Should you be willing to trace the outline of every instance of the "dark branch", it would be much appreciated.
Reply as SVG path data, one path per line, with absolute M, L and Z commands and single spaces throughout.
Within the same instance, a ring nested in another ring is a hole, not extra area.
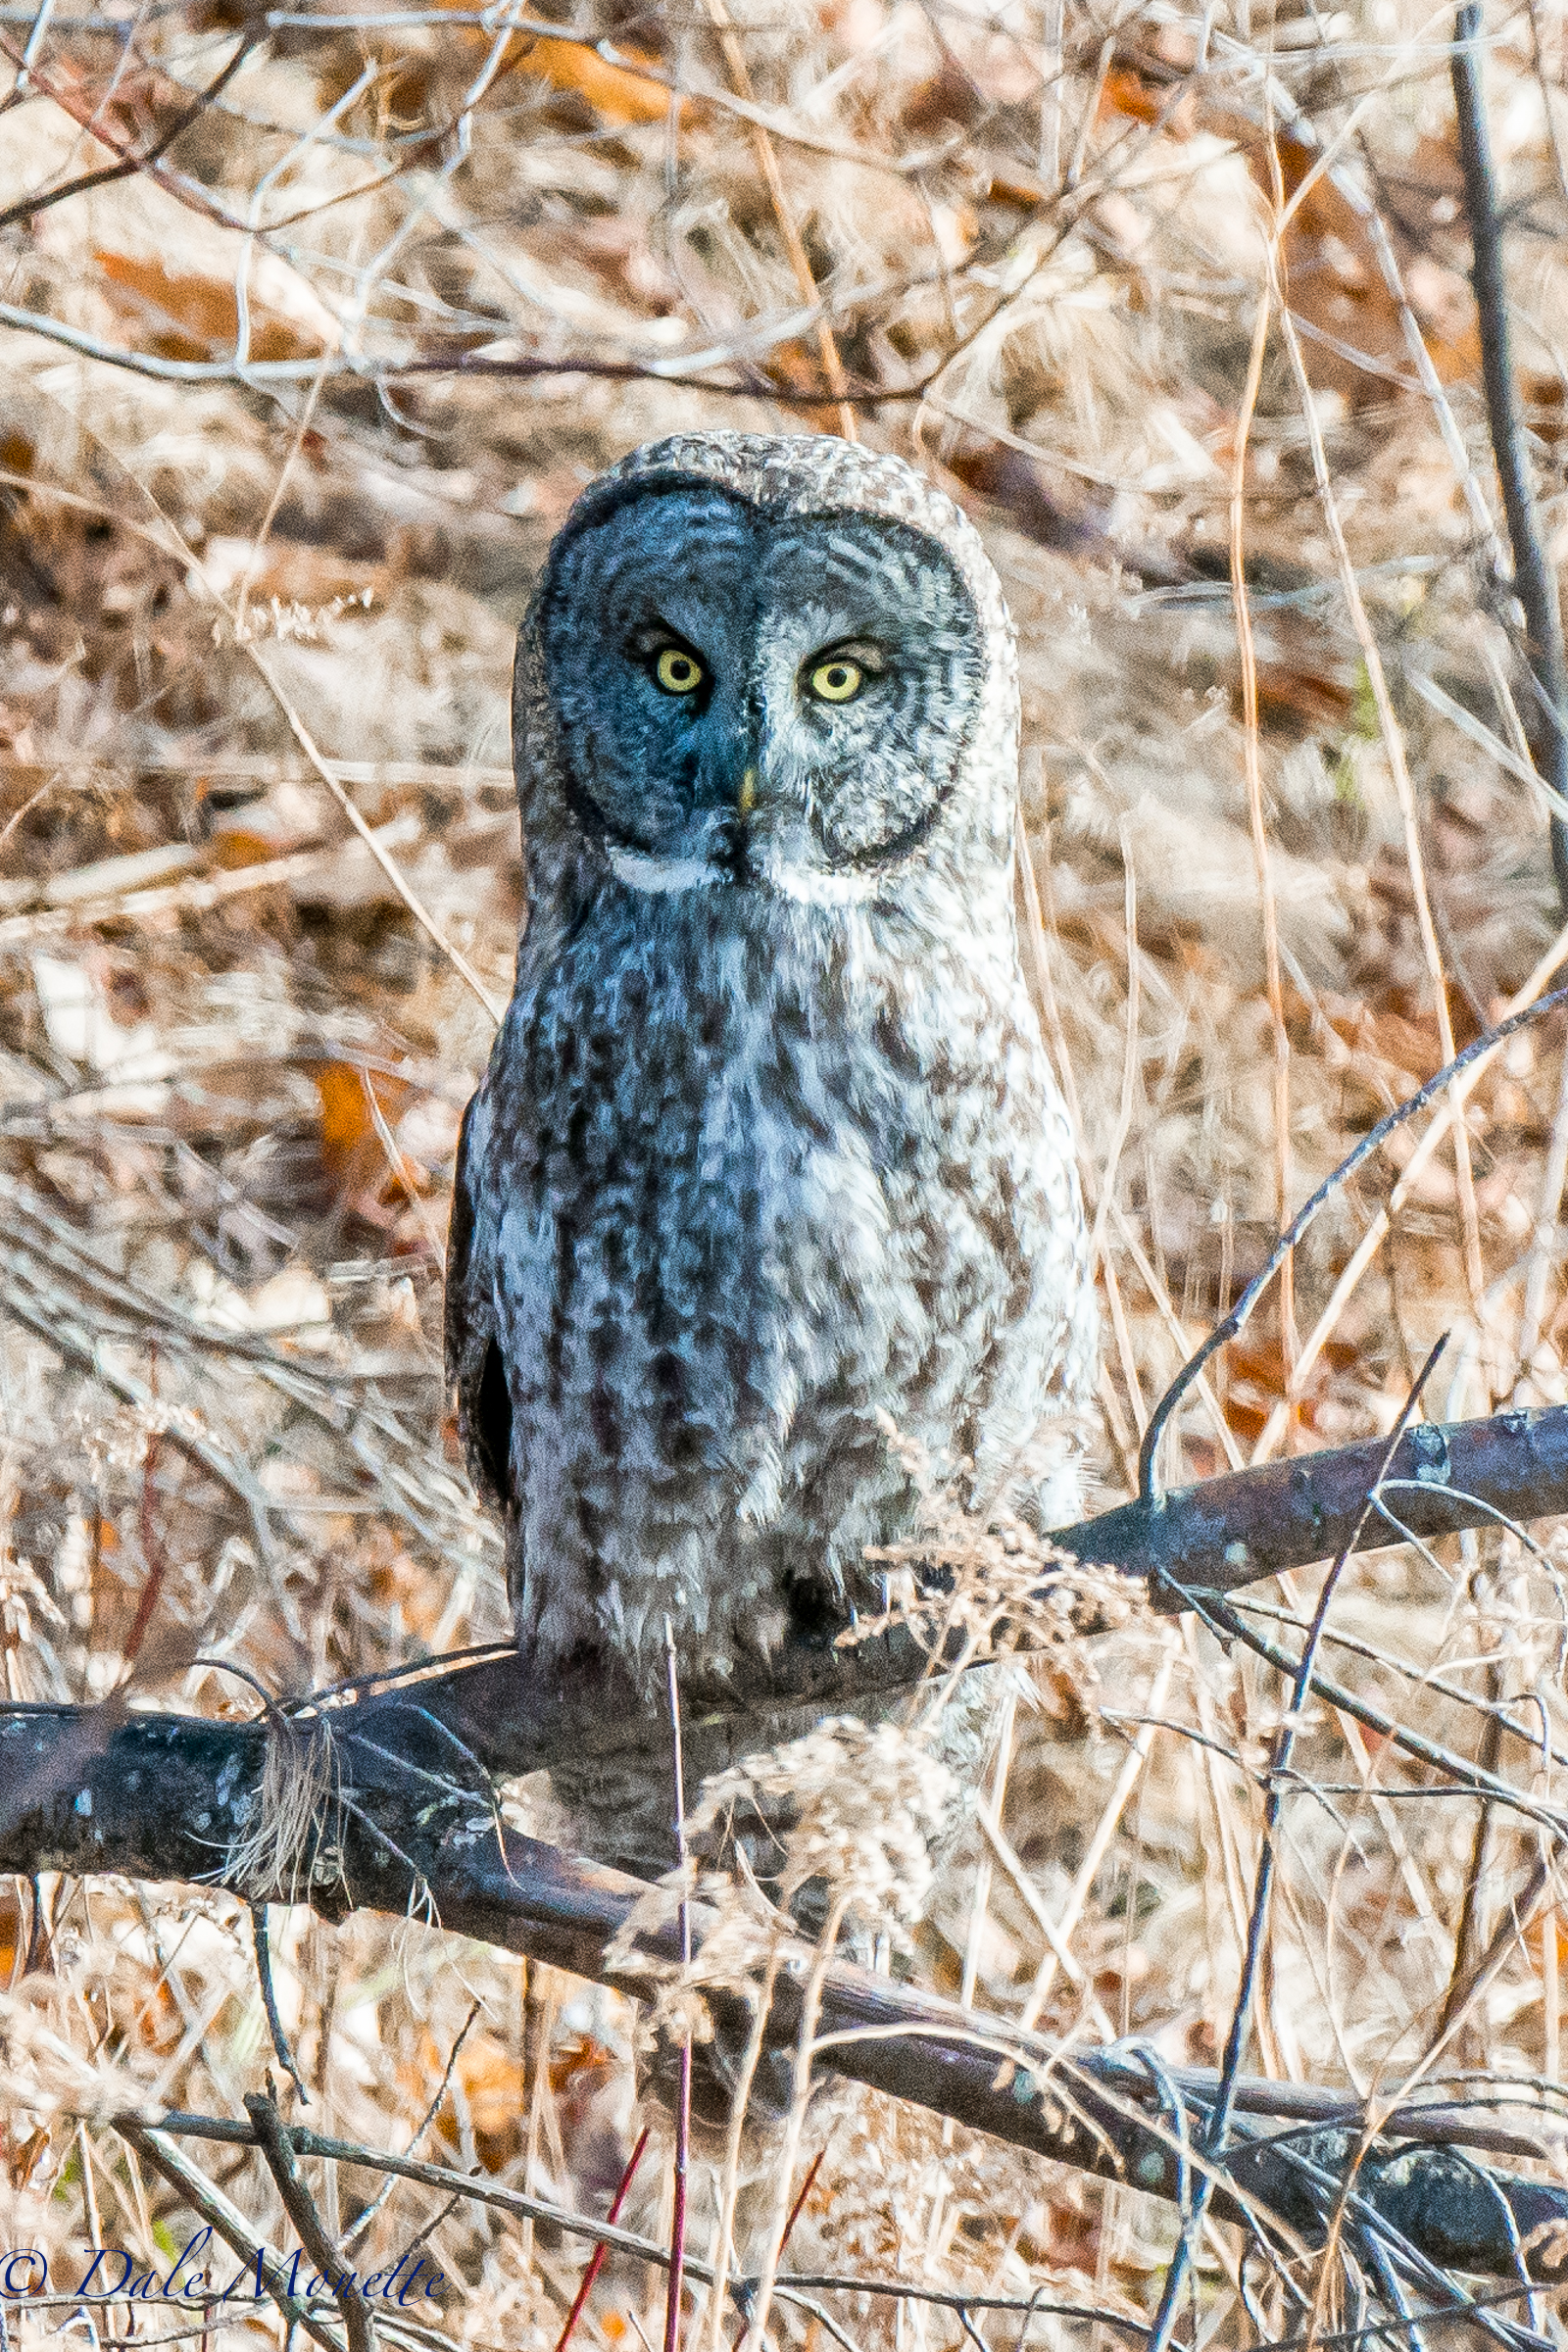
M 1133 2050 L 1095 2051 L 1067 2061 L 1049 2041 L 845 1964 L 830 1970 L 819 2016 L 825 2067 L 1039 2154 L 1172 2197 L 1184 2160 L 1167 2115 L 1172 2084 L 1188 2110 L 1192 2143 L 1218 2087 L 1211 2070 L 1159 2070 L 1157 2085 Z M 626 1876 L 498 1831 L 485 1799 L 452 1788 L 431 1803 L 431 1783 L 450 1763 L 446 1744 L 416 1715 L 407 1722 L 408 1762 L 342 1742 L 345 1770 L 352 1761 L 354 1803 L 333 1813 L 318 1850 L 315 1907 L 335 1918 L 362 1904 L 398 1915 L 429 1905 L 441 1926 L 594 1980 L 612 1976 L 606 1951 L 646 1890 Z M 121 1872 L 139 1877 L 232 1884 L 228 1852 L 253 1823 L 264 1753 L 264 1729 L 124 1714 L 95 1741 L 80 1711 L 63 1707 L 19 1711 L 0 1721 L 0 1784 L 15 1793 L 0 1831 L 0 1868 Z M 1386 2234 L 1385 2255 L 1397 2259 L 1406 2240 L 1432 2261 L 1500 2277 L 1515 2276 L 1514 2244 L 1546 2223 L 1568 2224 L 1568 2190 L 1490 2172 L 1446 2145 L 1390 2145 L 1386 2135 L 1360 2167 L 1361 2227 Z M 1242 2084 L 1216 2211 L 1318 2241 L 1360 2132 L 1357 2113 L 1300 2085 Z M 804 1949 L 797 1970 L 786 1965 L 768 2030 L 766 2091 L 786 2089 L 798 2029 Z M 1450 2106 L 1432 2118 L 1400 2116 L 1396 2133 L 1429 2130 L 1445 2141 L 1523 2143 Z M 1568 2227 L 1533 2256 L 1542 2278 L 1568 2278 Z M 641 1938 L 642 1948 L 665 1964 L 678 1960 L 679 1927 L 673 1918 Z M 691 1918 L 699 1949 L 716 1915 L 694 1903 Z M 719 2011 L 720 2041 L 745 2034 L 743 2020 Z
M 1511 354 L 1502 231 L 1483 83 L 1481 0 L 1464 0 L 1457 12 L 1451 67 L 1490 434 L 1501 492 L 1513 563 L 1513 588 L 1524 614 L 1524 651 L 1534 689 L 1524 722 L 1536 765 L 1551 790 L 1568 800 L 1568 665 L 1556 578 L 1539 528 Z M 1550 820 L 1552 855 L 1559 895 L 1568 908 L 1568 826 L 1559 810 Z
M 244 2102 L 253 2132 L 302 2247 L 334 2294 L 341 2312 L 350 2352 L 375 2352 L 375 2334 L 363 2289 L 325 2229 L 298 2168 L 294 2148 L 272 2098 L 255 2093 L 246 2095 Z
M 426 1910 L 440 1925 L 592 1979 L 611 1975 L 607 1949 L 643 1890 L 628 1877 L 499 1832 L 487 1775 L 532 1770 L 564 1754 L 642 1754 L 650 1771 L 668 1771 L 668 1722 L 596 1671 L 541 1673 L 508 1651 L 339 1691 L 246 1724 L 52 1704 L 0 1709 L 0 1870 L 95 1872 L 229 1886 L 251 1901 L 310 1899 L 321 1913 Z M 1568 1406 L 1411 1431 L 1389 1455 L 1387 1440 L 1234 1475 L 1106 1514 L 1056 1539 L 1083 1558 L 1148 1577 L 1168 1606 L 1193 1605 L 1289 1675 L 1299 1663 L 1232 1615 L 1225 1592 L 1348 1546 L 1381 1472 L 1397 1485 L 1400 1521 L 1420 1535 L 1568 1510 Z M 827 2067 L 1054 2159 L 1174 2197 L 1218 2095 L 1211 2072 L 1146 2068 L 1135 2053 L 1103 2052 L 1066 2063 L 1046 2041 L 845 1966 L 831 1971 L 820 2019 Z M 1347 2225 L 1365 2235 L 1371 2270 L 1421 2281 L 1423 2263 L 1513 2276 L 1517 2241 L 1550 2223 L 1533 2259 L 1542 2277 L 1568 2277 L 1568 2191 L 1485 2173 L 1459 2146 L 1509 2154 L 1529 2144 L 1454 2107 L 1400 2115 L 1362 2163 Z M 700 1778 L 826 1710 L 878 1711 L 930 1670 L 931 1660 L 906 1627 L 849 1648 L 797 1643 L 721 1690 L 686 1693 L 685 1749 Z M 1241 2083 L 1215 2211 L 1319 2240 L 1360 2140 L 1362 2119 L 1323 2091 Z M 325 1791 L 294 1856 L 279 1856 L 262 1883 L 234 1859 L 257 1829 L 268 1741 L 280 1738 L 310 1764 L 312 1741 L 330 1752 L 315 1783 Z M 1454 1785 L 1507 1796 L 1562 1837 L 1560 1816 L 1379 1715 L 1379 1728 Z M 760 2087 L 785 2097 L 798 2027 L 799 1979 L 783 1972 Z M 1322 1695 L 1370 1721 L 1369 1702 L 1313 1675 Z M 679 1958 L 674 1920 L 647 1942 L 665 1963 Z M 1173 2126 L 1172 2095 L 1188 2110 L 1185 2149 Z M 699 1943 L 713 1918 L 693 1908 Z M 1388 1540 L 1375 1519 L 1360 1539 Z
M 111 1868 L 144 1876 L 202 1877 L 250 1818 L 200 1821 L 203 1789 L 255 1787 L 266 1726 L 103 1709 L 20 1706 L 0 1711 L 0 1869 Z M 463 1778 L 477 1800 L 486 1777 L 530 1773 L 560 1758 L 640 1754 L 662 1776 L 671 1769 L 668 1723 L 607 1666 L 541 1670 L 511 1649 L 428 1665 L 313 1696 L 283 1718 L 303 1740 L 323 1724 L 354 1748 L 356 1785 L 368 1757 L 408 1758 L 443 1786 Z M 1206 1480 L 1149 1503 L 1134 1501 L 1054 1537 L 1064 1552 L 1149 1581 L 1155 1605 L 1173 1611 L 1337 1554 L 1352 1534 L 1387 1454 L 1383 1440 Z M 1388 1477 L 1400 1526 L 1425 1539 L 1504 1520 L 1520 1522 L 1568 1511 L 1568 1405 L 1414 1428 L 1396 1447 Z M 685 1691 L 688 1771 L 698 1781 L 824 1712 L 889 1707 L 932 1670 L 932 1657 L 906 1626 L 841 1648 L 826 1641 L 789 1642 L 770 1659 L 744 1661 L 728 1684 Z M 150 1809 L 122 1808 L 114 1860 L 101 1859 L 103 1821 L 89 1812 L 71 1830 L 71 1859 L 28 1850 L 21 1827 L 58 1785 L 90 1791 L 97 1760 L 113 1750 Z M 197 1829 L 177 1868 L 168 1850 L 169 1826 L 149 1805 L 158 1775 L 179 1777 Z M 1370 1548 L 1397 1540 L 1376 1515 L 1361 1538 Z
M 1374 1485 L 1397 1487 L 1396 1517 L 1413 1534 L 1428 1538 L 1509 1520 L 1520 1522 L 1568 1511 L 1568 1407 L 1513 1411 L 1456 1424 L 1417 1424 L 1396 1446 L 1384 1483 L 1379 1479 L 1388 1444 L 1379 1440 L 1223 1475 L 1172 1493 L 1151 1503 L 1132 1502 L 1053 1540 L 1086 1559 L 1150 1578 L 1154 1605 L 1176 1612 L 1190 1606 L 1186 1592 L 1232 1592 L 1283 1571 L 1336 1555 L 1354 1530 Z M 1376 1514 L 1363 1533 L 1362 1548 L 1381 1547 L 1396 1540 Z
M 1204 1481 L 1147 1503 L 1136 1500 L 1054 1536 L 1054 1544 L 1082 1560 L 1148 1580 L 1154 1605 L 1177 1614 L 1211 1592 L 1226 1592 L 1336 1555 L 1351 1538 L 1387 1456 L 1387 1442 L 1375 1440 Z M 621 1753 L 638 1746 L 668 1771 L 668 1728 L 630 1691 L 607 1690 L 604 1674 L 539 1673 L 513 1651 L 412 1682 L 360 1689 L 355 1723 L 399 1746 L 399 1725 L 418 1711 L 464 1742 L 491 1773 L 538 1770 L 563 1755 Z M 1430 1538 L 1506 1520 L 1521 1522 L 1568 1511 L 1568 1405 L 1413 1428 L 1395 1449 L 1385 1484 L 1396 1491 L 1397 1521 L 1413 1535 Z M 704 1779 L 757 1745 L 784 1716 L 891 1704 L 932 1670 L 931 1654 L 905 1626 L 843 1648 L 824 1642 L 788 1643 L 770 1659 L 745 1661 L 725 1687 L 687 1690 L 686 1746 L 690 1774 Z M 1396 1539 L 1376 1514 L 1360 1537 L 1365 1548 L 1381 1548 Z
M 54 188 L 19 201 L 0 212 L 1 230 L 65 201 L 152 169 L 220 95 L 254 51 L 255 37 L 243 41 L 213 81 L 190 101 L 144 150 L 122 146 L 95 115 L 82 118 L 78 109 L 74 115 L 99 142 L 115 150 L 120 160 Z M 21 68 L 25 54 L 23 48 L 0 32 L 0 50 Z M 32 84 L 73 112 L 59 94 L 31 69 Z

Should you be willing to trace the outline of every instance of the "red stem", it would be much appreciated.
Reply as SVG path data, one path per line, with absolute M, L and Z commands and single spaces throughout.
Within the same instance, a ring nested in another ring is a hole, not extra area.
M 122 1661 L 127 1669 L 134 1669 L 164 1585 L 169 1561 L 157 1526 L 156 1471 L 161 1449 L 161 1434 L 155 1426 L 149 1433 L 144 1457 L 138 1530 L 146 1573 L 133 1619 L 122 1646 Z M 153 1394 L 157 1394 L 156 1354 L 153 1371 Z
M 692 2051 L 689 2036 L 680 2050 L 676 2116 L 671 2241 L 662 2352 L 677 2352 L 683 2280 L 687 2210 L 687 2184 L 692 2077 Z M 687 1858 L 681 1721 L 677 1656 L 671 1621 L 666 1614 L 664 1625 L 668 1704 L 673 1743 L 674 1824 L 678 1855 L 683 1874 Z M 689 1971 L 692 1958 L 691 1921 L 686 1896 L 682 1891 L 678 1914 L 682 1963 Z
M 594 2248 L 554 2352 L 565 2352 L 580 2315 L 602 2269 L 609 2249 L 602 2242 Z M 607 2224 L 613 2225 L 617 2220 L 634 2175 L 647 2145 L 650 2134 L 649 2128 L 645 2126 L 630 2155 L 607 2214 Z
M 826 2151 L 825 2147 L 818 2151 L 810 2164 L 792 2207 L 779 2242 L 778 2261 L 782 2260 L 794 2229 L 824 2160 Z M 731 2351 L 738 2352 L 746 2332 L 744 2327 Z
M 823 2162 L 826 2152 L 825 2147 L 818 2151 L 808 2171 L 791 2210 L 785 2229 L 780 2238 L 779 2253 L 780 2259 L 788 2245 L 791 2235 Z

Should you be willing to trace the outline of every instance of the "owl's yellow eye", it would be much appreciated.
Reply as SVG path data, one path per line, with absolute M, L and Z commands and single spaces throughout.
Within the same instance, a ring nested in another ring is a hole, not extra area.
M 703 664 L 691 654 L 681 649 L 670 647 L 660 653 L 654 673 L 661 690 L 673 695 L 690 695 L 704 683 L 705 673 Z
M 863 684 L 863 671 L 857 662 L 838 657 L 821 663 L 810 673 L 809 683 L 811 691 L 818 699 L 833 704 L 847 703 L 858 694 Z

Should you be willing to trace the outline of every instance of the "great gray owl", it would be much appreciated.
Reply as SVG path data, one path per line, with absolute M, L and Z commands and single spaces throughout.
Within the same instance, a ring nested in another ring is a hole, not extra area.
M 1054 1475 L 1021 1461 L 1045 1419 L 1078 1412 L 1091 1390 L 1096 1327 L 1070 1134 L 1020 968 L 1011 892 L 1019 702 L 1011 629 L 993 565 L 960 512 L 903 462 L 824 437 L 777 438 L 708 432 L 644 447 L 583 492 L 554 544 L 518 642 L 514 749 L 527 860 L 528 908 L 513 1002 L 464 1126 L 450 1244 L 447 1348 L 471 1473 L 504 1511 L 516 1634 L 537 1662 L 617 1657 L 655 1703 L 668 1615 L 684 1666 L 705 1676 L 876 1592 L 864 1548 L 912 1534 L 913 1494 L 879 1416 L 947 1458 L 967 1458 L 977 1504 L 1005 1493 L 1046 1528 L 1076 1515 L 1076 1446 L 1062 1444 Z

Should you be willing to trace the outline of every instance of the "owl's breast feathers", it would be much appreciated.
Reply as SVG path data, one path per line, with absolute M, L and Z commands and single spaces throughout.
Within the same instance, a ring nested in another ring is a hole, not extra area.
M 790 908 L 759 894 L 726 892 L 727 920 L 702 892 L 650 905 L 611 885 L 583 923 L 531 973 L 526 943 L 516 997 L 465 1127 L 453 1217 L 448 1298 L 448 1357 L 473 1475 L 505 1505 L 518 1633 L 553 1656 L 607 1642 L 636 1661 L 657 1656 L 666 1611 L 707 1667 L 777 1640 L 793 1602 L 857 1591 L 865 1546 L 911 1534 L 912 1494 L 878 1416 L 940 1454 L 972 1459 L 979 1492 L 1004 1488 L 1045 1416 L 1083 1405 L 1092 1376 L 1095 1325 L 1070 1137 L 1003 918 L 995 947 L 944 945 L 880 912 Z M 1072 1514 L 1070 1463 L 1055 1494 L 1034 1489 L 1047 1525 Z

